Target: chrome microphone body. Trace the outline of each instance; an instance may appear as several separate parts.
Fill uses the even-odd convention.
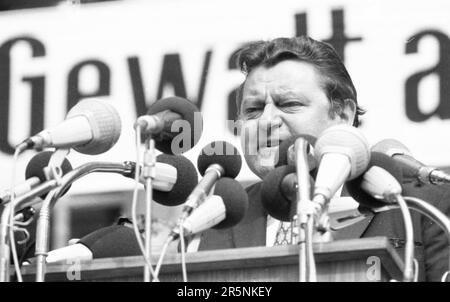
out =
[[[68,112],[65,120],[57,125],[48,129],[46,129],[22,142],[16,148],[22,151],[29,149],[35,149],[40,150],[47,147],[66,148],[73,148],[80,153],[94,155],[106,152],[113,147],[120,137],[121,131],[121,119],[116,109],[111,104],[101,100],[92,98],[83,100],[78,103]]]
[[[214,164],[209,166],[205,172],[204,176],[199,183],[188,197],[184,206],[182,216],[180,217],[182,220],[188,216],[198,205],[204,201],[214,185],[222,176],[224,173],[223,167],[218,164]]]
[[[401,167],[403,171],[403,177],[405,181],[409,181],[414,180],[422,183],[435,185],[439,185],[447,183],[450,183],[450,174],[447,173],[435,167],[425,165],[413,157],[409,149],[400,142],[393,139],[384,139],[373,146],[371,151],[383,153],[393,158]]]

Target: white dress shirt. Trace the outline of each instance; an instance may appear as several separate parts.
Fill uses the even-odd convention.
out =
[[[350,215],[356,215],[359,213],[357,209],[359,205],[353,198],[349,197],[340,197],[342,190],[343,186],[341,186],[334,196],[330,201],[328,215],[329,213],[330,219],[331,229],[337,230],[345,225],[339,225],[333,217],[335,216]],[[267,219],[266,240],[266,246],[273,246],[275,242],[277,233],[280,227],[281,221],[276,219],[269,215],[268,215]],[[355,223],[360,220],[353,220],[349,223],[346,223],[345,226],[350,224]],[[284,222],[286,223],[291,224],[288,222]]]

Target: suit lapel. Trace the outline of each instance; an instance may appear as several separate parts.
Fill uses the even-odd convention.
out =
[[[368,227],[374,216],[368,216],[362,220],[353,224],[336,231],[332,231],[333,237],[333,239],[339,240],[348,239],[360,238]]]
[[[232,229],[233,242],[236,248],[255,246],[266,246],[267,213],[262,205],[260,194],[260,187],[262,183],[260,182],[247,189],[249,200],[249,208],[242,222]]]

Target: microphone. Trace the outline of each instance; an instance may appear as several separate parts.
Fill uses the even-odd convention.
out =
[[[390,209],[389,205],[399,205],[403,216],[405,231],[405,266],[403,272],[403,277],[404,281],[413,281],[414,237],[412,220],[408,208],[408,206],[401,196],[402,188],[400,184],[402,180],[402,174],[400,170],[396,168],[395,160],[382,153],[379,155],[373,153],[374,160],[372,158],[371,167],[361,176],[360,188],[371,196],[378,200],[382,200],[383,204],[388,205],[380,209],[377,209],[373,212],[379,212]]]
[[[27,165],[25,173],[25,181],[15,186],[13,192],[16,197],[24,194],[30,191],[31,189],[47,180],[43,169],[48,166],[50,159],[52,156],[53,152],[49,151],[45,151],[39,153],[32,157]],[[10,201],[11,197],[11,193],[10,190],[6,190],[0,193],[0,204],[4,204]],[[62,175],[64,175],[72,170],[72,167],[69,161],[65,158],[61,166],[62,171]],[[44,198],[47,194],[47,193],[39,197]],[[65,192],[70,189],[70,185]]]
[[[155,140],[155,147],[164,153],[171,154],[181,154],[193,148],[199,140],[201,136],[203,128],[203,121],[202,116],[198,108],[191,102],[184,98],[178,97],[169,97],[157,101],[150,106],[146,115],[138,117],[134,126],[141,128],[143,141],[147,135],[152,135]],[[184,128],[189,129],[188,134],[180,136],[181,140],[175,140]],[[176,124],[181,121],[186,122],[183,124]]]
[[[93,98],[83,100],[78,103],[68,112],[65,120],[57,125],[41,132],[27,139],[16,147],[23,150],[31,148],[39,150],[47,147],[66,148],[73,148],[77,151],[84,154],[95,155],[105,152],[112,148],[118,140],[121,133],[121,120],[119,115],[115,108],[105,101]]]
[[[248,209],[248,196],[245,190],[239,182],[231,178],[224,177],[218,180],[214,188],[213,195],[209,196],[205,201],[192,212],[190,216],[185,219],[182,224],[184,235],[190,235],[197,234],[210,228],[219,229],[224,229],[232,227],[240,222],[245,215]],[[173,240],[179,237],[179,225],[171,232],[170,236]]]
[[[333,197],[339,188],[345,181],[355,178],[365,171],[370,160],[370,156],[369,145],[366,139],[358,129],[348,125],[337,125],[328,128],[319,136],[315,145],[315,155],[319,165],[318,171],[315,184],[313,201],[315,201],[322,205]]]
[[[436,185],[446,183],[450,183],[450,175],[434,167],[427,166],[414,158],[408,149],[408,148],[398,141],[393,139],[386,139],[379,142],[372,147],[372,151],[381,152],[393,158],[401,167],[403,171],[403,177],[405,182],[417,180],[422,183]]]
[[[230,143],[223,141],[214,141],[204,147],[198,157],[197,166],[200,173],[203,177],[187,199],[181,215],[181,219],[186,218],[191,212],[195,208],[204,200],[214,184],[222,177],[234,178],[239,174],[242,164],[241,157],[238,150]]]
[[[198,176],[195,166],[185,157],[181,155],[160,154],[156,158],[154,179],[152,183],[153,193],[153,200],[165,206],[176,206],[184,203],[186,199],[198,183]],[[136,162],[126,162],[126,164],[130,165],[131,169],[122,175],[129,178],[134,179],[136,167]],[[145,181],[142,175],[140,177],[140,183],[144,183]]]
[[[279,153],[278,162],[274,167],[278,167],[286,165],[295,166],[295,159],[296,155],[295,146],[295,142],[299,137],[303,138],[310,143],[308,150],[307,158],[308,164],[310,171],[317,168],[317,162],[314,156],[314,153],[312,149],[312,144],[313,146],[318,138],[308,135],[302,135],[300,136],[296,136],[283,141],[279,146],[278,153]]]
[[[152,185],[153,190],[157,191],[170,192],[173,188],[177,181],[177,168],[170,164],[158,162],[155,162],[154,171],[154,175]],[[121,174],[124,176],[130,178],[134,180],[134,176],[136,168],[136,163],[131,161],[126,161],[125,164],[130,165],[130,170]],[[142,168],[141,170],[141,174],[138,181],[142,184],[145,184],[145,180],[142,174]]]
[[[391,197],[397,195],[401,194],[402,190],[400,183],[402,183],[402,170],[394,159],[382,153],[371,151],[371,159],[366,172],[354,179],[346,183],[347,189],[350,195],[358,202],[365,207],[372,209],[376,209],[395,202]]]
[[[165,206],[176,206],[182,204],[198,184],[198,175],[195,167],[192,162],[182,155],[175,155],[161,154],[156,157],[157,164],[156,171],[158,177],[158,164],[159,165],[169,165],[175,168],[176,172],[175,181],[170,189],[171,190],[161,190],[160,185],[158,188],[158,178],[156,176],[153,189],[153,200]]]
[[[260,193],[262,204],[270,216],[282,221],[291,221],[291,217],[296,211],[296,196],[297,190],[296,188],[297,184],[296,173],[295,175],[296,170],[294,166],[285,165],[276,168],[267,174],[262,183]],[[311,189],[312,190],[314,183],[313,177],[310,177],[310,183],[312,184]]]
[[[121,225],[116,225],[102,228],[91,233],[80,239],[77,243],[48,252],[46,259],[47,264],[60,261],[75,260],[81,261],[102,258],[107,258],[131,256],[142,255],[133,230],[134,229]]]

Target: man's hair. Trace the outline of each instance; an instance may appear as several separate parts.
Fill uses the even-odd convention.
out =
[[[356,114],[353,123],[354,127],[360,125],[359,116],[366,112],[357,105],[357,93],[350,76],[347,71],[343,63],[332,46],[327,43],[318,41],[305,36],[290,38],[277,38],[270,41],[259,41],[248,43],[236,52],[236,63],[243,73],[247,75],[255,68],[259,66],[271,67],[282,61],[292,59],[301,61],[312,64],[320,74],[322,86],[331,104],[330,111],[330,117],[337,115],[341,116],[348,100],[352,100],[356,106]],[[237,107],[239,113],[242,100],[242,92],[245,82],[238,88],[237,99]]]

